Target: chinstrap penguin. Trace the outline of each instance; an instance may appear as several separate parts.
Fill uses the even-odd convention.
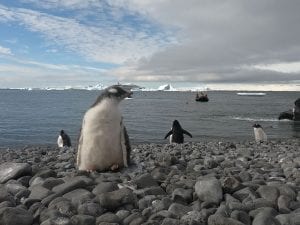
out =
[[[79,170],[92,171],[98,170],[99,171],[110,170],[108,169],[114,170],[128,165],[130,160],[130,155],[131,149],[127,132],[123,122],[122,116],[119,107],[119,103],[125,98],[131,95],[133,93],[125,90],[117,85],[106,88],[91,107],[85,114],[83,120],[79,139],[77,157],[77,165]]]
[[[70,137],[66,134],[64,130],[61,130],[57,140],[57,143],[58,147],[63,147],[68,146],[66,147],[71,147],[71,141]]]
[[[253,126],[254,130],[255,141],[258,143],[260,143],[266,141],[267,141],[267,136],[266,134],[262,128],[260,124],[255,123]]]
[[[169,135],[170,137],[170,143],[176,143],[180,144],[184,142],[184,134],[185,134],[191,137],[192,139],[192,135],[187,131],[182,128],[180,124],[177,120],[174,120],[173,123],[171,130],[167,133],[164,139],[166,139]]]

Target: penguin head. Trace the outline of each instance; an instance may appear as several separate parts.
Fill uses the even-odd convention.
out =
[[[100,96],[98,97],[96,101],[92,106],[93,107],[102,101],[102,100],[107,98],[116,100],[118,102],[122,101],[123,99],[132,95],[132,92],[124,89],[119,85],[114,85],[109,87],[105,89],[104,89]]]
[[[130,91],[128,91],[122,88],[122,87],[118,85],[114,85],[112,86],[111,86],[106,89],[105,90],[103,94],[110,98],[114,98],[120,100],[120,101],[127,97],[131,95],[133,93]]]
[[[112,86],[111,86],[105,89],[103,95],[105,95],[107,97],[116,99],[120,101],[127,97],[131,95],[133,93],[130,91],[126,90],[120,86],[118,85],[114,85]]]
[[[173,130],[177,130],[182,129],[180,124],[176,119],[175,121],[174,119],[173,124],[172,126]]]
[[[255,128],[262,128],[260,124],[255,123],[253,126]]]
[[[61,130],[60,133],[60,135],[63,135],[64,134],[64,130]]]

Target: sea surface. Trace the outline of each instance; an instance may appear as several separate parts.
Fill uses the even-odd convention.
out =
[[[120,106],[129,135],[132,144],[145,143],[167,143],[164,137],[171,127],[173,120],[177,119],[184,128],[192,134],[194,138],[186,137],[184,141],[199,141],[216,139],[223,141],[254,139],[252,124],[257,122],[263,126],[265,131],[270,139],[285,138],[300,138],[300,124],[292,121],[281,121],[277,119],[280,112],[285,111],[293,107],[295,100],[300,97],[300,92],[266,92],[265,96],[260,97],[254,96],[239,96],[234,92],[208,91],[209,103],[195,102],[195,92],[134,92],[132,99],[125,99]],[[53,90],[49,91],[41,90],[0,90],[0,148],[30,145],[42,145],[55,144],[60,130],[64,129],[71,137],[73,144],[76,144],[83,116],[85,112],[94,102],[101,91],[73,90]]]

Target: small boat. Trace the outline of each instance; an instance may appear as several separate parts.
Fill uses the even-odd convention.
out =
[[[237,93],[237,95],[242,96],[265,96],[266,94],[267,93],[257,92],[241,92]]]
[[[207,94],[205,94],[201,92],[200,96],[197,92],[197,94],[195,100],[201,102],[208,102],[209,100]]]

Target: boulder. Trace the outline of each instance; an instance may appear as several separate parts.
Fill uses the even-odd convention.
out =
[[[31,174],[32,170],[31,166],[27,163],[21,163],[5,162],[7,163],[2,163],[0,166],[0,183],[4,183],[9,180],[12,179],[17,179],[22,176],[25,175]]]
[[[33,221],[33,216],[27,211],[23,209],[19,208],[7,207],[5,207],[0,209],[0,224],[7,225],[32,225]]]
[[[195,191],[199,199],[202,201],[210,203],[214,203],[219,204],[223,197],[223,193],[220,181],[218,180],[214,177],[207,177],[209,178],[205,178],[196,182],[195,187]]]

